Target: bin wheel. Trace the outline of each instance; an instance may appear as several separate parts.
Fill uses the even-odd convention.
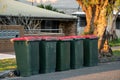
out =
[[[20,76],[20,71],[19,70],[15,70],[14,73],[16,76]]]

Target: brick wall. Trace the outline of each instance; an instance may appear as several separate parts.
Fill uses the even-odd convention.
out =
[[[0,52],[10,52],[14,51],[13,43],[10,42],[10,38],[2,38],[4,39],[0,38]],[[19,37],[20,36],[24,36],[24,27],[19,25],[0,25],[0,30],[18,30],[20,33]]]

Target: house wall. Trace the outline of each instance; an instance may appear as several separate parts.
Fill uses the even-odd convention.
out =
[[[14,51],[13,43],[10,41],[11,38],[13,38],[13,37],[17,37],[17,36],[10,36],[10,34],[12,35],[15,35],[15,33],[12,33],[12,32],[11,33],[8,33],[6,32],[8,34],[2,35],[3,31],[13,31],[14,32],[14,31],[18,31],[19,32],[19,35],[18,36],[24,36],[24,27],[23,26],[18,26],[18,25],[0,25],[0,31],[2,32],[0,33],[0,52],[11,52]],[[2,38],[1,36],[3,36]],[[12,34],[11,33],[12,33]]]
[[[79,26],[77,29],[78,29],[78,34],[83,34],[85,25],[86,25],[86,21],[85,17],[80,17]],[[120,37],[120,17],[118,17],[116,21],[116,33],[119,39]]]
[[[63,34],[59,35],[55,34],[52,36],[63,36],[76,35],[76,25],[75,21],[63,21],[65,22],[60,22],[59,28],[62,28],[63,30]],[[10,34],[9,36],[8,34],[3,36],[1,33],[0,34],[0,52],[10,52],[14,51],[14,47],[12,42],[9,40],[12,38],[16,37],[17,36],[12,36],[10,39]],[[0,25],[0,31],[1,32],[4,31],[11,31],[12,30],[13,31],[18,30],[19,32],[19,36],[18,34],[19,37],[24,36],[24,27],[23,26],[13,25]]]
[[[120,37],[120,29],[116,29],[116,33],[118,37],[119,39]]]

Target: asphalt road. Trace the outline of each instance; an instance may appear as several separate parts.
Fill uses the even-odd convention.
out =
[[[90,67],[86,67],[79,69],[72,70],[59,72],[50,73],[44,74],[36,75],[29,77],[16,78],[12,79],[3,79],[6,80],[120,80],[120,61],[116,61],[116,62],[103,63],[98,65],[99,66]]]

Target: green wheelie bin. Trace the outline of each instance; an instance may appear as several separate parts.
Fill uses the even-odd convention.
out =
[[[42,39],[39,44],[40,48],[40,52],[41,51],[39,55],[40,55],[40,73],[48,73],[55,72],[56,64],[56,43],[57,41],[55,37],[49,37],[51,36],[47,37],[49,36],[43,36]]]
[[[32,37],[22,37],[18,38],[15,38],[11,40],[14,42],[14,46],[16,58],[17,66],[17,70],[20,74],[20,76],[30,76],[35,74],[39,74],[39,42],[34,39],[36,38]]]
[[[60,37],[58,38],[59,40],[57,42],[57,52],[56,55],[57,55],[56,59],[57,57],[56,62],[56,71],[63,71],[71,69],[70,68],[70,40],[72,40],[72,39],[65,37]]]
[[[87,67],[92,66],[96,66],[98,63],[98,37],[97,37],[93,35],[86,35],[84,41],[84,66],[89,66]]]
[[[70,65],[71,69],[76,69],[84,67],[83,66],[83,60],[84,62],[83,58],[84,60],[83,55],[83,40],[84,38],[80,36],[72,36],[70,37],[74,39],[71,41],[70,42]]]

